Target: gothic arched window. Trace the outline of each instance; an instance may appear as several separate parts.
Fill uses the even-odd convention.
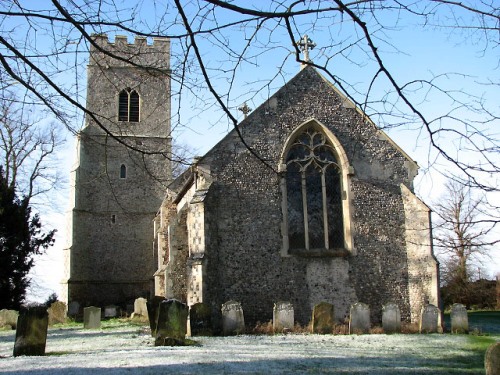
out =
[[[139,122],[140,114],[140,98],[138,93],[134,90],[127,88],[126,90],[122,90],[119,94],[118,119],[120,121],[135,122]]]
[[[289,250],[300,249],[310,250],[315,249],[341,249],[345,248],[344,239],[344,220],[342,196],[342,171],[334,147],[329,143],[325,134],[313,126],[309,126],[297,135],[292,141],[284,160],[286,166],[285,179],[287,231]]]

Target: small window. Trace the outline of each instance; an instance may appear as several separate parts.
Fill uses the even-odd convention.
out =
[[[118,113],[118,121],[135,122],[139,122],[140,116],[140,97],[137,91],[127,88],[126,90],[122,90],[119,94]]]
[[[112,214],[114,215],[111,215],[111,222],[112,224],[116,223],[116,215]]]
[[[123,163],[120,168],[120,178],[125,179],[127,176],[127,169],[125,165]]]

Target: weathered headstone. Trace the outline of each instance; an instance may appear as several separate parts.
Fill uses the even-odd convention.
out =
[[[489,346],[485,354],[485,371],[486,375],[496,375],[500,374],[500,342],[497,342]]]
[[[439,309],[435,306],[430,304],[423,307],[421,312],[420,327],[420,333],[437,333],[439,326],[439,313],[440,315]]]
[[[18,317],[19,315],[18,311],[14,310],[13,310],[4,309],[0,310],[0,328],[7,327],[11,329],[16,329]]]
[[[48,321],[48,314],[45,306],[37,306],[21,309],[18,319],[16,332],[16,336],[13,355],[18,356],[24,355],[31,356],[40,356],[45,354],[45,350],[47,337]]]
[[[282,332],[290,330],[293,330],[294,326],[294,310],[293,305],[289,302],[285,301],[281,301],[274,304],[273,313],[273,332]]]
[[[401,331],[401,316],[399,307],[396,303],[390,302],[385,304],[382,308],[382,323],[383,329],[385,333],[395,333]]]
[[[350,311],[349,329],[349,333],[352,334],[368,333],[370,329],[371,325],[370,318],[370,309],[368,305],[360,302],[357,302],[351,306]]]
[[[231,300],[223,304],[221,309],[222,315],[222,325],[223,335],[229,335],[240,334],[245,332],[245,326],[243,310],[240,302]]]
[[[185,338],[187,330],[187,325],[188,307],[183,303],[174,299],[169,299],[160,303],[157,325],[157,331],[155,339],[155,346],[170,345],[173,343],[171,339],[183,342]]]
[[[314,306],[312,318],[312,333],[325,334],[332,334],[335,323],[334,314],[334,306],[326,302],[322,302]]]
[[[202,303],[196,303],[190,307],[189,311],[190,331],[190,336],[212,336],[213,332],[211,320],[211,309],[209,305]]]
[[[97,307],[92,306],[88,307],[84,307],[84,329],[100,329],[101,325],[101,308]]]
[[[157,325],[159,310],[159,306],[161,302],[165,300],[165,298],[160,296],[155,296],[145,304],[147,305],[148,317],[149,321],[151,330],[151,335],[152,337],[156,337],[157,329]]]
[[[104,317],[107,318],[114,318],[118,316],[118,310],[117,306],[111,305],[107,306],[105,306],[104,311]]]
[[[67,319],[67,308],[65,303],[61,301],[54,301],[47,310],[49,315],[49,325],[53,325],[59,323],[65,323]]]
[[[148,319],[147,299],[141,297],[137,298],[134,302],[133,316],[137,318],[141,318],[145,320]]]
[[[451,317],[451,333],[468,333],[468,318],[467,311],[465,306],[461,304],[456,303],[452,306],[450,315]]]
[[[69,303],[68,308],[68,313],[67,313],[69,317],[76,317],[80,312],[80,303],[76,301],[73,301]]]

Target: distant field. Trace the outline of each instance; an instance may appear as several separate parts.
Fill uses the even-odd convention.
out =
[[[471,332],[476,331],[479,333],[500,334],[500,311],[475,311],[473,312],[468,312],[469,324],[469,329]],[[449,313],[445,313],[444,318],[445,325],[449,329],[451,325],[450,321],[450,317]]]

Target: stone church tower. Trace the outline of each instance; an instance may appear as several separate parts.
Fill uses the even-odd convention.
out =
[[[110,43],[106,35],[97,35],[91,48],[88,67],[87,108],[85,127],[78,136],[78,151],[76,165],[72,173],[72,208],[69,231],[71,235],[65,253],[66,282],[67,302],[77,301],[84,305],[124,304],[137,298],[150,296],[153,286],[153,274],[156,268],[151,258],[152,249],[151,234],[152,222],[164,196],[165,187],[171,178],[171,164],[168,158],[171,150],[170,123],[170,41],[166,39],[155,39],[153,44],[148,44],[145,38],[136,37],[133,44],[129,44],[126,37],[117,36],[114,43]]]

